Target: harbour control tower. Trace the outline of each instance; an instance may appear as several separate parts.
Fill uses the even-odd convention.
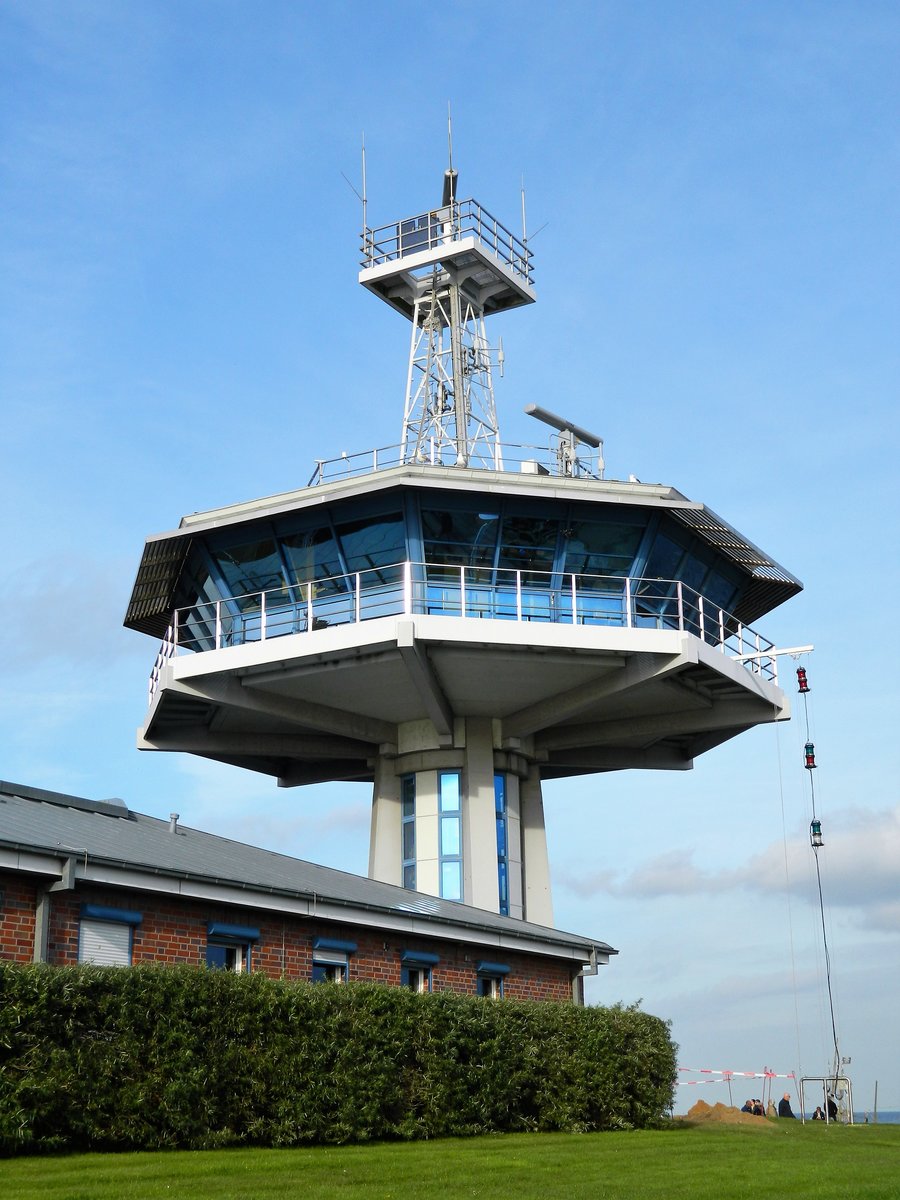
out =
[[[514,234],[474,199],[459,200],[451,169],[436,207],[375,229],[364,222],[359,282],[407,320],[410,336],[402,426],[398,443],[360,454],[316,460],[311,480],[296,490],[185,517],[174,531],[147,538],[124,624],[160,640],[139,744],[142,749],[191,753],[270,775],[307,804],[301,785],[324,781],[368,781],[373,787],[369,874],[376,879],[544,925],[554,924],[541,786],[545,780],[631,769],[686,770],[700,754],[752,727],[788,716],[774,646],[753,625],[801,588],[799,581],[709,508],[669,486],[605,478],[601,439],[551,410],[533,406],[539,447],[508,446],[500,438],[493,388],[503,351],[487,339],[509,310],[535,301],[532,253],[525,237]],[[598,782],[595,827],[584,836],[609,845],[612,819]]]

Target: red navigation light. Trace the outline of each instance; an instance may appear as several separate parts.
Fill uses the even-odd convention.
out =
[[[806,742],[804,751],[805,759],[805,764],[806,769],[812,769],[816,767],[815,756],[815,750],[813,742]]]
[[[802,694],[807,693],[810,691],[807,679],[807,674],[806,669],[802,667],[798,667],[796,671],[798,683],[798,692]]]

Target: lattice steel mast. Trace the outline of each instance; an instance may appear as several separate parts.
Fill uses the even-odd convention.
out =
[[[451,165],[445,172],[440,207],[375,230],[364,224],[361,282],[412,321],[401,443],[401,461],[498,468],[502,466],[492,367],[503,364],[502,349],[491,348],[485,332],[485,316],[534,301],[530,254],[525,237],[514,236],[474,200],[457,200],[457,172]]]

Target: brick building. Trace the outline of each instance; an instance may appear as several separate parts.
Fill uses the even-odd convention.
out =
[[[300,860],[131,811],[119,801],[98,802],[14,784],[0,783],[0,959],[64,966],[86,961],[124,965],[150,962],[204,965],[300,980],[365,981],[430,990],[542,1000],[583,1000],[582,979],[617,952],[606,944]]]

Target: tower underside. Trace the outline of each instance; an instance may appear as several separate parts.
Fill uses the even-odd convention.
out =
[[[148,749],[185,751],[271,774],[285,787],[330,780],[374,782],[370,873],[374,878],[551,925],[552,917],[541,780],[630,768],[689,770],[697,755],[757,724],[788,716],[785,698],[776,684],[690,633],[666,630],[539,624],[420,614],[402,614],[170,659],[162,671],[139,744]],[[506,847],[498,877],[498,835]]]

